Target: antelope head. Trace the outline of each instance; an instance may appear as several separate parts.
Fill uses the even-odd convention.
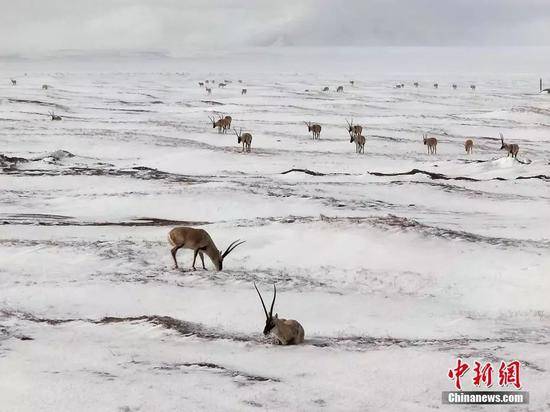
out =
[[[213,117],[208,116],[211,122],[212,122],[213,128],[216,128],[217,127],[215,118]]]
[[[272,313],[276,297],[276,288],[275,284],[273,285],[274,289],[274,294],[272,302],[269,313],[267,311],[265,304],[261,295],[255,283],[254,282],[254,286],[260,298],[266,318],[265,326],[263,332],[265,336],[269,335],[274,328],[276,328],[276,321],[278,318],[278,314],[273,315]]]
[[[508,145],[504,142],[503,138],[503,134],[501,133],[499,133],[501,140],[501,149],[500,147],[501,151],[503,149],[507,149]]]
[[[223,269],[223,261],[226,256],[230,253],[237,247],[242,244],[246,242],[244,241],[236,240],[230,244],[224,252],[220,250],[218,250],[218,254],[217,258],[212,261],[215,265],[217,270],[220,271]]]
[[[240,132],[237,132],[236,129],[233,129],[238,138],[238,143],[241,143],[242,129],[241,127]]]
[[[427,134],[423,134],[422,136],[423,138],[423,142],[425,146],[427,143]]]
[[[305,122],[304,120],[305,125],[308,127],[308,131],[311,132],[311,122]]]

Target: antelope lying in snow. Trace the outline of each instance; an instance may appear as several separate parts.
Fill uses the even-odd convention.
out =
[[[436,154],[437,140],[437,139],[432,137],[430,138],[429,139],[427,134],[423,134],[423,142],[427,147],[428,154]]]
[[[53,121],[57,121],[62,120],[61,116],[57,115],[52,111],[50,111],[49,114],[51,116],[51,120]]]
[[[329,87],[325,87],[321,90],[324,92],[328,92],[329,91]]]
[[[504,143],[503,136],[502,132],[500,135],[502,144],[501,146],[501,150],[503,149],[507,150],[507,157],[511,156],[509,155],[511,154],[513,158],[517,158],[517,154],[519,151],[519,145],[515,144],[510,144]]]
[[[351,123],[346,120],[348,119],[345,119],[348,125],[348,131],[350,134],[359,135],[362,133],[362,126],[358,125],[353,125],[353,117],[351,120]]]
[[[42,90],[48,90],[48,85],[47,84],[43,84],[42,86]]]
[[[355,143],[356,145],[356,153],[363,153],[364,155],[364,148],[366,140],[364,136],[360,134],[355,134],[351,132],[350,133],[350,143]]]
[[[308,128],[308,132],[311,132],[313,136],[313,139],[319,139],[321,131],[321,126],[317,124],[313,124],[310,122],[304,122]]]
[[[233,129],[238,138],[238,143],[243,145],[242,152],[244,152],[246,148],[246,152],[250,152],[251,150],[251,146],[252,136],[250,133],[246,132],[247,133],[242,133],[242,129],[241,128],[239,133],[234,129]]]
[[[273,299],[269,313],[268,313],[261,295],[255,283],[253,284],[260,298],[266,317],[266,323],[263,332],[265,336],[270,334],[274,335],[277,339],[278,344],[283,345],[299,344],[304,342],[304,330],[302,326],[298,321],[289,319],[279,319],[277,313],[273,316],[273,309],[276,297],[276,288],[275,284],[273,285],[274,289],[274,294]]]
[[[219,251],[210,236],[205,230],[186,227],[176,227],[169,232],[168,239],[172,246],[171,253],[175,264],[175,268],[178,268],[176,257],[177,251],[181,248],[190,249],[194,251],[194,255],[192,269],[196,270],[195,265],[197,254],[199,255],[201,260],[203,269],[206,269],[204,262],[204,253],[208,256],[218,271],[222,270],[224,258],[238,246],[245,242],[238,240],[231,243],[228,247],[225,252]]]
[[[465,150],[467,154],[472,154],[473,152],[473,146],[474,144],[472,139],[467,139],[465,142],[464,147],[465,145]]]

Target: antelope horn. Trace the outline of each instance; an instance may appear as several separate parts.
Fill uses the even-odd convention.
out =
[[[350,122],[346,119],[345,119],[347,124],[348,124],[349,127],[351,127],[351,126]]]
[[[501,138],[502,143],[504,143],[503,136],[502,132],[501,134],[500,132],[499,134]]]
[[[254,281],[254,286],[260,298],[264,311],[265,315],[266,315],[266,319],[269,319],[268,313],[265,306],[263,299]]]
[[[275,284],[273,284],[274,288],[274,294],[273,299],[270,310],[269,315],[270,319],[272,316],[272,314],[275,301],[276,297],[276,288]]]
[[[235,132],[237,137],[239,137],[239,135],[235,128],[233,128],[234,132]]]
[[[226,257],[226,256],[238,246],[246,242],[244,241],[240,241],[240,239],[231,243],[226,250],[222,255],[222,259]]]

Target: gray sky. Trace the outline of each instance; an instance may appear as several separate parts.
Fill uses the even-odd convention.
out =
[[[350,0],[344,1],[322,0],[55,0],[0,0],[0,54],[46,52],[64,49],[103,50],[164,50],[177,54],[187,49],[282,45],[291,46],[550,46],[550,0]]]

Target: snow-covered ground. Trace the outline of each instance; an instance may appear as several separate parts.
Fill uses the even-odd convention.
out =
[[[539,411],[550,409],[550,234],[550,96],[539,94],[536,74],[452,72],[448,60],[426,74],[414,69],[382,74],[356,68],[308,66],[308,56],[291,55],[256,68],[238,61],[254,62],[254,55],[237,54],[220,60],[199,54],[191,60],[152,62],[143,56],[124,63],[44,60],[40,63],[16,59],[0,66],[0,382],[0,411],[343,410],[459,410],[441,403],[441,391],[454,389],[446,373],[457,360],[522,361],[522,388],[530,392],[531,404],[508,409]],[[179,224],[206,228],[221,249],[237,238],[248,241],[227,257],[223,272],[191,270],[192,252],[179,251],[180,271],[172,267],[167,232]],[[272,283],[278,284],[276,310],[280,317],[300,320],[306,331],[306,342],[299,346],[273,346],[263,337],[264,315],[252,283],[256,282],[270,302]],[[234,134],[218,134],[207,118],[215,114],[231,114],[234,127],[253,133],[252,153],[242,153]],[[363,125],[367,141],[364,155],[357,155],[346,131],[346,118]],[[517,162],[500,150],[499,132],[521,147]],[[215,86],[210,96],[197,83],[206,79],[232,80],[224,90]],[[428,155],[420,137],[424,131],[438,138],[437,155]],[[320,122],[321,140],[312,141],[303,121]],[[465,155],[463,143],[469,137],[475,141],[474,155]],[[303,69],[284,65],[300,57]],[[49,110],[64,117],[62,121],[50,121]],[[344,85],[344,93],[334,92],[337,85]]]

